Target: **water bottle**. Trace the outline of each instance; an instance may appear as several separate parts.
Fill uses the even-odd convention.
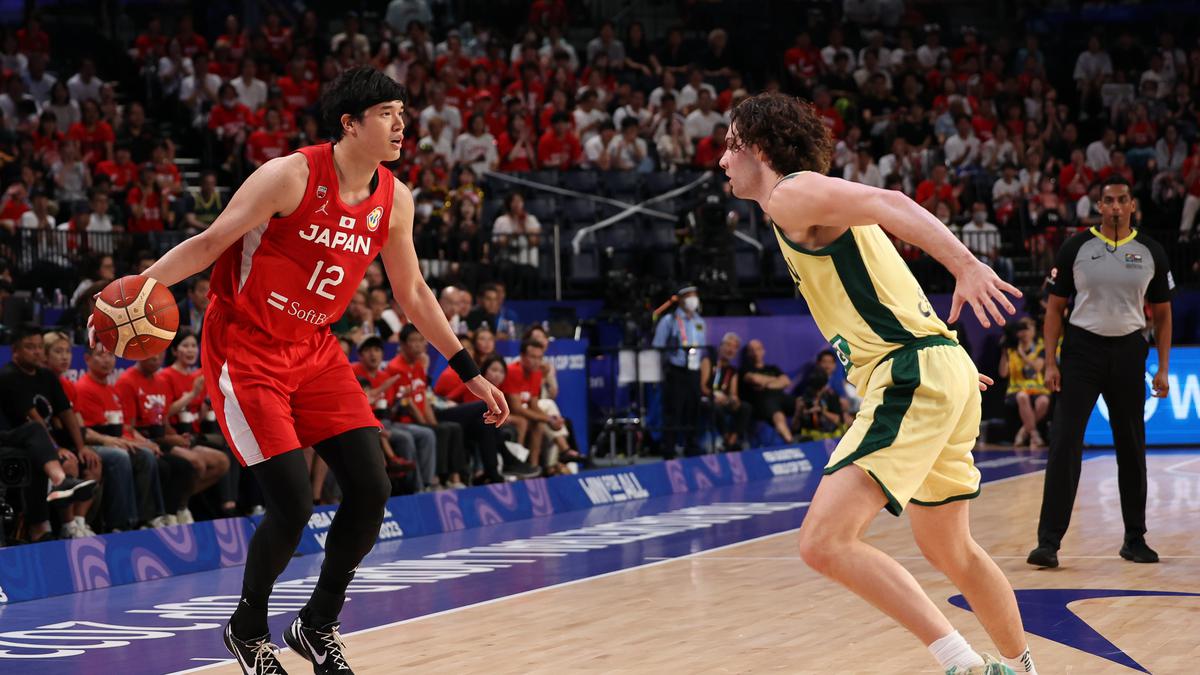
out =
[[[37,287],[33,297],[33,322],[39,324],[41,323],[42,311],[46,298],[43,288]]]
[[[60,288],[55,288],[54,303],[54,307],[58,309],[65,309],[66,305],[66,300],[65,296]]]

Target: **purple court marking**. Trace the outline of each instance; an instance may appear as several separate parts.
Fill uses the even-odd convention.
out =
[[[820,477],[819,470],[767,480],[631,501],[548,516],[377,544],[360,568],[341,617],[345,634],[655,563],[798,528]],[[160,673],[200,668],[228,658],[220,634],[240,591],[242,569],[229,568],[0,606],[0,671],[25,673],[94,672]],[[294,558],[272,596],[271,634],[278,636],[306,600],[321,564],[320,554]],[[1006,453],[988,453],[977,458],[986,483],[1039,471],[1044,463]],[[453,521],[462,515],[445,511],[442,515]],[[245,547],[239,540],[230,549]]]

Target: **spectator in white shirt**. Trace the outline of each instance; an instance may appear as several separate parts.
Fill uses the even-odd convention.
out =
[[[1101,215],[1098,210],[1102,192],[1102,182],[1095,181],[1089,186],[1088,193],[1076,201],[1075,210],[1076,218],[1080,227],[1100,226],[1101,222]]]
[[[34,190],[31,196],[31,209],[23,213],[17,221],[18,227],[25,229],[55,229],[56,223],[54,216],[49,214],[49,199],[47,194],[40,190]]]
[[[65,139],[62,144],[60,159],[54,163],[50,170],[55,187],[55,197],[59,204],[60,212],[65,212],[68,216],[86,203],[87,194],[91,187],[91,174],[81,156],[79,142],[73,139]]]
[[[714,101],[717,97],[717,92],[711,84],[703,81],[703,73],[698,69],[694,68],[689,71],[689,81],[680,91],[676,98],[677,105],[682,111],[689,112],[698,104],[700,91],[707,91]]]
[[[1168,124],[1162,137],[1156,142],[1156,155],[1158,170],[1176,173],[1180,172],[1184,161],[1189,153],[1186,141],[1179,136],[1178,127],[1174,124]]]
[[[73,100],[81,104],[85,100],[99,100],[101,87],[103,83],[96,75],[95,64],[91,58],[86,57],[81,60],[80,71],[71,77],[67,82]]]
[[[456,140],[454,157],[455,163],[469,165],[476,175],[482,176],[486,170],[496,170],[499,161],[495,138],[487,130],[486,121],[482,115],[474,114],[470,119],[468,131],[460,134]]]
[[[418,142],[418,146],[423,148],[427,143],[435,155],[440,155],[447,166],[453,164],[454,150],[454,136],[442,117],[434,116],[429,119],[425,135]]]
[[[353,47],[353,53],[356,55],[369,53],[370,47],[369,38],[360,32],[360,21],[357,12],[349,11],[344,18],[343,32],[334,35],[330,44],[330,51],[336,53],[343,42],[349,40]]]
[[[946,54],[946,48],[940,44],[940,27],[936,24],[929,24],[925,26],[925,43],[916,49],[917,60],[921,67],[926,70],[935,67]]]
[[[585,143],[599,133],[599,126],[610,117],[605,111],[597,107],[598,93],[591,89],[587,89],[581,95],[576,108],[572,113],[575,130],[581,143]]]
[[[686,135],[682,120],[677,116],[666,123],[666,131],[656,137],[656,144],[661,170],[668,171],[673,171],[692,165],[695,148]]]
[[[957,133],[947,139],[944,145],[945,163],[958,174],[972,169],[978,164],[980,145],[978,138],[974,134],[969,118],[965,115],[960,115],[956,121]]]
[[[238,95],[238,101],[244,105],[252,112],[256,112],[265,102],[267,98],[267,84],[262,80],[257,78],[257,65],[253,58],[246,58],[242,60],[241,76],[230,81]]]
[[[999,228],[988,221],[987,206],[982,202],[978,201],[973,204],[972,220],[960,229],[960,237],[964,244],[978,259],[992,267],[1003,280],[1011,281],[1013,277],[1013,266],[1012,261],[1000,255],[1002,242]]]
[[[544,62],[552,63],[557,52],[561,51],[568,54],[569,66],[572,72],[577,72],[579,68],[579,62],[575,48],[563,37],[561,27],[555,24],[549,26],[547,36],[543,41],[543,45],[538,52],[540,57]]]
[[[583,146],[584,159],[580,168],[606,171],[610,169],[610,156],[608,152],[609,145],[616,135],[616,129],[612,121],[606,120],[599,126],[599,132],[591,137]]]
[[[1087,146],[1086,153],[1086,158],[1088,166],[1094,171],[1098,172],[1111,163],[1111,152],[1117,140],[1117,134],[1115,130],[1110,127],[1104,130],[1102,138],[1092,142]]]
[[[1001,177],[993,184],[992,195],[994,207],[998,209],[1003,205],[1019,199],[1022,193],[1022,187],[1017,175],[1016,164],[1007,162],[1003,167]]]
[[[201,52],[196,55],[193,60],[193,74],[184,77],[180,84],[178,95],[181,102],[192,111],[194,124],[200,126],[207,123],[207,112],[219,99],[219,93],[222,83],[221,77],[208,71],[209,60],[207,55]]]
[[[852,71],[855,67],[856,61],[854,52],[844,44],[844,34],[842,29],[836,27],[831,30],[829,35],[830,43],[821,50],[821,56],[826,67],[832,67],[833,65],[835,56],[840,53],[846,54],[848,59],[848,66]]]
[[[843,179],[879,188],[883,188],[883,179],[879,167],[874,161],[869,144],[864,143],[859,146],[855,160],[847,164],[843,171]]]
[[[606,55],[610,64],[625,64],[625,51],[623,43],[615,37],[615,29],[612,21],[605,21],[601,27],[599,36],[590,41],[587,46],[588,63],[592,64],[600,53]]]
[[[613,170],[648,172],[653,170],[653,162],[649,157],[646,141],[638,136],[639,125],[636,119],[626,118],[622,125],[619,135],[613,137],[608,146],[608,153],[610,157],[610,166]]]
[[[697,107],[685,117],[685,132],[693,143],[706,136],[711,135],[714,126],[724,119],[722,115],[713,109],[714,98],[707,89],[702,89],[697,100]]]
[[[1008,126],[998,123],[993,132],[993,136],[981,145],[981,165],[989,171],[994,172],[1004,165],[1017,162],[1017,151],[1015,146],[1009,138]]]
[[[1081,52],[1076,62],[1073,76],[1080,89],[1085,89],[1093,85],[1097,85],[1104,76],[1111,76],[1113,72],[1111,59],[1106,51],[1102,50],[1099,36],[1094,35],[1089,38],[1087,50]]]
[[[673,71],[667,70],[663,71],[661,85],[651,91],[649,99],[649,107],[653,110],[657,112],[661,106],[663,95],[669,95],[674,98],[678,105],[680,93],[676,86],[676,77]]]
[[[492,232],[497,261],[506,262],[520,266],[538,267],[540,238],[542,229],[537,217],[527,212],[523,196],[517,191],[507,197],[505,213],[499,216],[493,226]]]
[[[434,84],[430,89],[430,104],[421,112],[419,120],[422,129],[427,129],[430,120],[436,116],[442,119],[452,138],[461,131],[463,124],[460,110],[446,103],[445,86],[440,82]]]
[[[904,193],[912,194],[916,185],[917,167],[920,163],[920,150],[914,151],[903,136],[897,136],[892,142],[892,152],[882,157],[878,164],[879,172],[885,181],[893,175],[901,181]]]
[[[50,99],[44,107],[44,112],[53,112],[59,132],[65,134],[69,131],[70,127],[81,120],[81,111],[77,102],[70,100],[69,89],[65,83],[57,81],[51,90]]]
[[[637,120],[639,124],[639,134],[649,136],[652,113],[645,105],[645,93],[639,89],[634,89],[631,94],[629,103],[617,109],[613,116],[613,124],[619,128],[625,118],[631,117]]]
[[[30,55],[28,69],[24,76],[28,92],[40,106],[45,104],[50,99],[50,90],[58,80],[55,76],[46,71],[46,54],[35,52]]]

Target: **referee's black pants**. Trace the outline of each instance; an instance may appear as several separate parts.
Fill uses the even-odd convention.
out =
[[[667,364],[662,399],[664,429],[663,430],[663,457],[671,458],[677,455],[680,445],[684,454],[689,456],[699,454],[699,445],[697,439],[697,428],[699,424],[701,395],[700,378],[700,371]]]
[[[1038,533],[1039,546],[1057,550],[1069,525],[1080,476],[1085,428],[1098,396],[1103,395],[1108,408],[1118,467],[1118,482],[1126,542],[1144,537],[1147,490],[1144,413],[1145,393],[1144,375],[1148,344],[1140,332],[1118,337],[1105,337],[1068,325],[1061,355],[1061,387],[1054,414]]]

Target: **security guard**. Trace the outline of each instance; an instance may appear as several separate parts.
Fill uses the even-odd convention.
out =
[[[688,285],[676,292],[677,305],[674,311],[661,317],[656,327],[653,346],[660,348],[675,347],[664,351],[664,381],[662,401],[664,429],[663,436],[663,457],[670,458],[677,457],[681,444],[685,455],[699,454],[700,450],[697,440],[701,400],[700,369],[706,346],[706,323],[699,313],[700,304],[697,287]]]
[[[1145,543],[1145,512],[1147,493],[1144,411],[1145,397],[1144,377],[1147,352],[1145,302],[1150,304],[1159,364],[1153,383],[1153,396],[1167,397],[1172,324],[1170,300],[1174,285],[1163,246],[1131,227],[1131,216],[1137,207],[1128,181],[1116,175],[1104,181],[1099,206],[1101,225],[1071,237],[1058,252],[1045,320],[1044,341],[1051,355],[1063,331],[1062,319],[1069,297],[1075,297],[1061,351],[1061,369],[1052,356],[1046,359],[1045,384],[1052,391],[1059,392],[1054,418],[1038,533],[1038,544],[1026,562],[1039,567],[1058,567],[1057,552],[1068,527],[1079,480],[1085,427],[1099,395],[1104,395],[1114,440],[1125,537],[1119,556],[1138,563],[1158,563],[1158,554]]]

